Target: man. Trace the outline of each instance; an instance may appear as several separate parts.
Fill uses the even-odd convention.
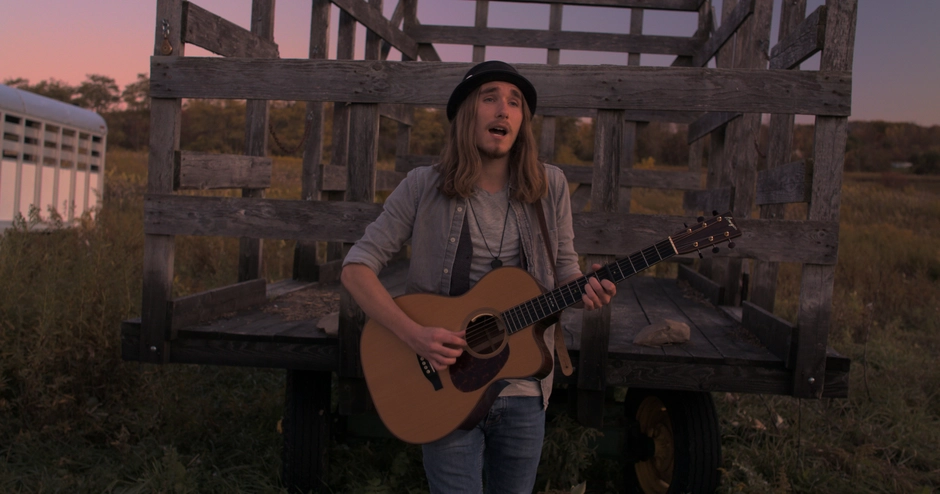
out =
[[[528,271],[542,286],[551,287],[582,277],[574,246],[567,182],[559,168],[539,162],[531,124],[537,101],[536,89],[508,63],[490,60],[472,67],[454,90],[446,108],[451,125],[440,164],[413,169],[386,201],[383,212],[346,256],[341,281],[367,315],[399,337],[438,371],[454,364],[466,347],[465,332],[422,326],[411,319],[396,305],[376,275],[407,240],[411,240],[412,252],[406,291],[456,296],[467,292],[483,275],[500,266],[519,266]],[[432,493],[481,493],[485,484],[487,493],[532,492],[542,445],[545,415],[553,377],[541,379],[511,379],[499,383],[504,387],[486,415],[473,430],[458,430],[423,447],[425,468]],[[583,307],[590,311],[608,303],[617,290],[612,282],[591,277],[583,298]],[[546,347],[553,348],[553,333],[545,331]],[[538,208],[544,212],[546,234],[542,234]]]

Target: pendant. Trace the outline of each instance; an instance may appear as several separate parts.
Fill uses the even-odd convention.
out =
[[[495,269],[501,267],[503,264],[501,260],[497,258],[493,258],[495,259],[490,263],[493,269]]]

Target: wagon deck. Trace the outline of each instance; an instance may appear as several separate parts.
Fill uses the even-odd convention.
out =
[[[773,353],[740,320],[740,312],[714,305],[684,280],[637,275],[620,284],[612,305],[606,377],[609,385],[679,390],[789,394],[792,380],[786,361]],[[248,366],[323,371],[336,371],[338,358],[338,339],[318,327],[321,318],[334,311],[339,297],[339,284],[295,283],[268,285],[269,300],[264,305],[231,313],[209,322],[178,329],[178,337],[169,358],[170,362]],[[666,319],[687,323],[691,331],[690,341],[682,344],[650,347],[633,344],[636,334],[647,325]],[[827,355],[825,397],[847,396],[849,360],[830,349]],[[577,367],[581,340],[581,309],[568,309],[561,320],[567,346]],[[394,296],[403,293],[408,263],[401,261],[391,265],[381,273],[381,280]],[[137,360],[133,354],[139,350],[139,321],[127,321],[122,331],[125,359]],[[567,379],[557,372],[557,382],[564,383]]]

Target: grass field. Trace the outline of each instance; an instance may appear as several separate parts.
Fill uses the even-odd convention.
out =
[[[37,225],[23,225],[0,238],[0,492],[175,492],[279,492],[281,438],[277,430],[283,404],[284,371],[180,365],[158,367],[120,361],[120,321],[140,314],[143,237],[141,226],[146,154],[110,151],[104,205],[95,221],[86,219],[74,228],[37,232]],[[940,488],[940,306],[940,181],[897,175],[848,176],[844,185],[830,345],[853,360],[849,399],[813,401],[774,396],[717,394],[724,455],[722,493],[932,493]],[[331,451],[330,484],[335,492],[424,492],[419,449],[379,439],[337,442]],[[605,439],[558,414],[550,423],[538,488],[567,489],[584,481],[589,492],[615,492],[619,480],[615,460],[591,448]],[[178,237],[173,295],[185,295],[236,281],[237,239]],[[782,265],[776,312],[792,321],[796,316],[800,266]],[[270,281],[290,277],[293,242],[265,241],[266,276]],[[267,197],[297,197],[300,163],[289,159],[275,161],[274,184]],[[675,195],[654,191],[634,191],[634,211],[680,213],[681,205]]]

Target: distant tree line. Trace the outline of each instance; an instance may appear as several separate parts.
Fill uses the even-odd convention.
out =
[[[84,81],[75,87],[53,78],[33,84],[22,78],[6,79],[4,84],[96,111],[103,116],[109,127],[108,146],[137,150],[146,149],[149,137],[150,81],[146,74],[140,73],[134,82],[120,89],[113,78],[90,73]],[[879,172],[889,170],[892,162],[911,162],[914,174],[940,174],[940,126],[923,127],[915,124],[877,121],[851,121],[849,127],[845,166],[846,171]],[[181,147],[186,150],[237,154],[244,152],[245,102],[240,100],[183,100]],[[638,125],[635,162],[674,166],[686,166],[688,161],[687,125],[652,123]],[[276,101],[270,105],[270,123],[269,154],[277,156],[302,154],[305,136],[306,106],[304,102]],[[589,164],[593,161],[594,131],[592,120],[567,117],[556,117],[555,162],[567,164]],[[411,154],[437,155],[443,146],[447,124],[443,114],[438,110],[417,108],[410,142]],[[812,158],[813,154],[813,125],[796,125],[794,132],[792,160]],[[380,124],[379,160],[394,160],[397,123],[383,118]],[[332,122],[332,104],[326,104],[323,160],[329,162]],[[767,130],[765,125],[761,137],[766,145]],[[541,124],[537,118],[536,132]]]

